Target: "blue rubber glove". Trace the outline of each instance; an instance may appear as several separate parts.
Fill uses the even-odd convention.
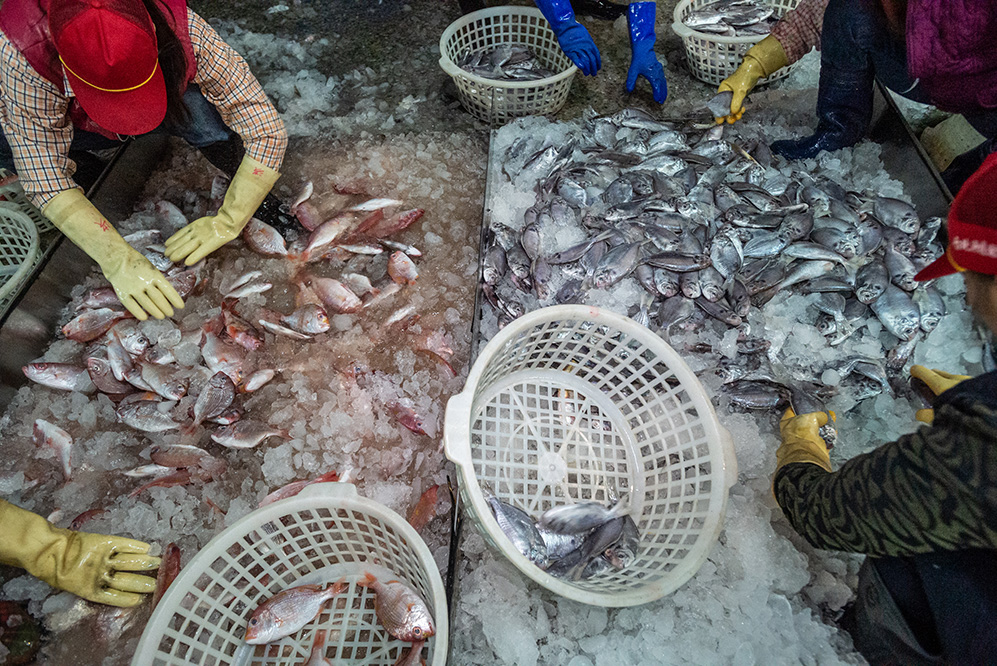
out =
[[[558,42],[562,50],[575,65],[586,75],[593,76],[601,67],[601,59],[599,51],[587,30],[577,22],[569,0],[535,0],[537,6],[550,24],[557,37]]]
[[[654,30],[656,6],[655,2],[630,3],[628,10],[628,21],[631,40],[632,59],[627,78],[626,86],[627,92],[633,92],[639,76],[644,76],[651,85],[655,102],[662,103],[667,99],[667,85],[663,67],[657,58],[653,49],[656,38]]]

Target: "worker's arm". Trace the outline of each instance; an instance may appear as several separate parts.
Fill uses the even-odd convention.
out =
[[[72,178],[77,166],[68,156],[73,137],[73,126],[68,116],[69,99],[58,88],[35,71],[6,36],[0,32],[0,125],[12,151],[20,182],[31,202],[41,210],[57,194],[78,187]]]
[[[207,100],[216,107],[226,125],[241,137],[248,156],[274,171],[279,171],[287,145],[287,135],[283,121],[244,59],[218,35],[212,27],[193,11],[188,10],[190,35],[197,67],[194,80]]]
[[[836,472],[829,472],[820,465],[809,462],[788,463],[777,471],[774,482],[775,497],[794,528],[815,547],[863,553],[876,556],[901,556],[943,550],[997,547],[997,486],[993,472],[997,467],[997,405],[981,403],[963,396],[949,397],[937,410],[934,424],[848,461]],[[992,396],[997,395],[997,375],[990,373],[965,384],[983,383]]]
[[[747,94],[754,88],[758,81],[795,62],[815,47],[819,50],[823,16],[829,0],[802,0],[795,9],[790,11],[774,25],[769,35],[747,51],[739,68],[719,85],[718,92],[733,91],[729,115],[717,118],[717,122],[733,123],[741,118],[744,112],[743,102]]]

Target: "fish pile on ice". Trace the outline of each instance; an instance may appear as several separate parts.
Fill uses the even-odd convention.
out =
[[[458,58],[457,65],[466,71],[484,78],[509,81],[526,81],[537,80],[554,76],[555,73],[543,65],[533,51],[528,47],[516,44],[500,44],[475,51],[469,50]]]
[[[263,601],[253,612],[248,621],[244,640],[251,645],[266,645],[296,633],[318,617],[327,602],[349,590],[345,578],[326,586],[312,584],[288,588]],[[373,590],[375,615],[388,634],[394,638],[413,643],[409,655],[396,663],[404,665],[420,663],[423,644],[436,633],[436,629],[429,608],[415,590],[399,580],[382,581],[368,571],[355,585]],[[322,631],[316,633],[307,664],[330,664],[325,658],[327,634]]]
[[[725,125],[676,126],[629,108],[611,116],[587,117],[561,140],[522,135],[504,150],[502,170],[518,190],[535,189],[535,201],[519,220],[492,218],[483,255],[482,292],[502,326],[533,307],[562,303],[599,303],[624,280],[633,278],[642,289],[629,314],[667,338],[713,329],[728,348],[717,354],[716,369],[733,404],[765,410],[798,399],[829,397],[837,387],[791,379],[763,329],[752,331],[748,318],[772,299],[791,293],[810,295],[812,321],[833,348],[846,342],[864,327],[873,332],[877,353],[843,354],[811,375],[817,379],[830,370],[837,381],[848,377],[857,400],[893,390],[889,381],[907,362],[918,342],[937,326],[945,310],[941,295],[930,283],[914,283],[914,274],[941,253],[938,217],[921,221],[911,204],[869,191],[848,191],[829,177],[809,173],[770,154],[766,143],[757,140],[739,141]],[[714,353],[722,350],[691,340],[683,351]]]
[[[156,477],[133,491],[133,496],[153,486],[165,487],[212,480],[226,471],[226,462],[201,447],[205,438],[229,449],[253,448],[272,436],[290,440],[288,431],[245,417],[240,397],[261,389],[282,370],[263,355],[268,333],[304,342],[330,333],[330,314],[355,313],[365,309],[379,310],[406,286],[414,284],[419,274],[412,257],[421,257],[419,249],[386,238],[422,218],[422,209],[405,210],[386,216],[385,210],[399,209],[400,200],[377,198],[349,205],[324,220],[309,202],[314,188],[309,182],[290,208],[308,233],[294,233],[290,244],[272,227],[254,217],[242,234],[245,245],[261,256],[285,258],[288,280],[297,290],[292,311],[284,314],[265,307],[243,307],[240,300],[269,291],[274,285],[262,279],[263,273],[256,269],[220,283],[218,312],[197,328],[183,328],[173,319],[165,319],[153,340],[121,305],[110,285],[92,288],[75,301],[75,316],[61,328],[64,338],[87,345],[77,363],[34,362],[22,368],[28,379],[55,390],[107,395],[116,405],[117,421],[142,433],[179,432],[180,441],[151,449],[151,463],[126,472],[131,477]],[[173,264],[165,255],[161,231],[154,229],[131,233],[124,238],[164,273],[183,298],[205,296],[204,261],[190,268]],[[53,448],[68,480],[72,472],[72,437],[57,425],[40,418],[34,424],[35,444]],[[387,405],[402,426],[425,435],[415,409],[400,402]],[[408,326],[419,317],[412,307],[403,305],[385,318],[385,329]],[[186,223],[182,213],[168,202],[160,202],[158,211],[177,225]],[[446,345],[425,350],[449,368]],[[317,265],[343,268],[337,278],[318,276]],[[224,183],[212,189],[223,194]]]
[[[687,27],[700,32],[728,36],[768,35],[772,26],[778,19],[772,6],[757,0],[719,0],[705,5],[692,12],[682,20]]]
[[[638,528],[628,513],[630,507],[623,501],[608,508],[597,502],[588,501],[551,507],[535,520],[525,511],[499,499],[483,487],[491,510],[501,530],[521,554],[551,575],[573,581],[581,580],[615,569],[624,569],[634,561],[640,540]]]

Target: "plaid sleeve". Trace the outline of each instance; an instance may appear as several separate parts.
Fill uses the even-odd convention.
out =
[[[0,125],[12,151],[16,170],[22,185],[31,202],[41,209],[59,192],[78,187],[71,177],[77,167],[68,155],[73,136],[73,126],[67,115],[69,100],[56,86],[37,73],[5,35],[0,34]]]
[[[820,45],[823,17],[829,0],[802,0],[795,9],[791,10],[778,22],[772,28],[771,33],[779,42],[783,48],[790,64],[796,62],[814,48],[820,49]]]
[[[287,143],[287,136],[283,122],[258,81],[253,75],[244,59],[218,35],[208,23],[192,11],[188,10],[190,35],[197,64],[195,79],[205,97],[216,107],[225,123],[242,137],[248,155],[275,170],[279,171]]]

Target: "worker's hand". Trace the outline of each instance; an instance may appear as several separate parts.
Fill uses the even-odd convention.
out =
[[[145,320],[150,315],[158,319],[174,315],[174,308],[184,308],[184,302],[174,288],[156,268],[141,254],[127,243],[78,188],[59,192],[44,208],[44,213],[60,231],[98,263],[122,304],[139,320]]]
[[[742,117],[744,112],[743,103],[746,96],[755,86],[760,79],[771,74],[788,64],[788,59],[780,42],[774,36],[769,35],[747,51],[739,68],[719,85],[718,92],[732,91],[733,95],[729,115],[715,118],[717,123],[734,123]]]
[[[599,51],[587,30],[577,22],[569,0],[536,0],[536,4],[550,24],[565,55],[586,75],[591,76],[596,74],[601,67],[601,57]]]
[[[910,368],[911,376],[924,382],[936,396],[948,390],[963,381],[970,378],[970,376],[954,374],[934,369],[930,369],[920,365],[915,365]],[[915,419],[929,425],[933,424],[934,410],[930,408],[926,408],[915,411]]]
[[[937,396],[953,387],[959,383],[970,378],[970,376],[954,374],[935,369],[930,369],[920,365],[915,365],[910,368],[910,375],[924,382],[932,391]]]
[[[246,155],[231,181],[223,203],[216,215],[199,218],[173,234],[166,242],[166,257],[175,262],[184,261],[186,265],[191,266],[238,236],[281,174]]]
[[[149,544],[128,538],[80,532],[57,528],[40,516],[0,500],[0,531],[5,536],[0,541],[0,563],[21,567],[36,577],[53,586],[94,602],[124,607],[135,606],[143,601],[142,594],[154,592],[156,584],[155,578],[137,573],[158,569],[160,558],[148,556]]]
[[[776,472],[787,464],[804,462],[815,464],[829,472],[832,471],[829,453],[826,445],[818,430],[828,423],[828,414],[824,412],[814,412],[797,416],[790,407],[785,413],[780,422],[780,430],[782,442],[776,453],[777,459]],[[835,414],[831,412],[832,419],[836,419]]]
[[[150,315],[157,319],[174,316],[174,307],[180,309],[184,307],[184,301],[159,270],[153,267],[147,258],[126,243],[115,252],[108,252],[100,263],[102,271],[114,289],[120,301],[133,316],[140,320],[146,320]]]
[[[667,97],[667,84],[663,67],[653,49],[656,37],[654,31],[656,6],[654,2],[640,2],[630,4],[628,8],[628,22],[631,40],[632,59],[626,83],[627,91],[633,93],[639,76],[645,77],[652,87],[653,96],[656,102],[663,103]]]

